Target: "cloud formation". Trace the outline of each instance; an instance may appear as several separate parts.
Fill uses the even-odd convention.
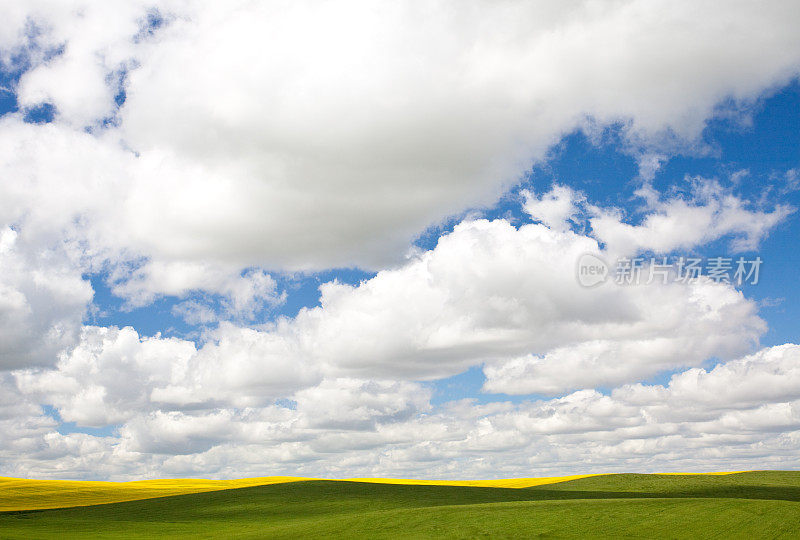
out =
[[[621,385],[675,369],[701,365],[709,358],[730,359],[750,351],[766,328],[754,304],[731,285],[704,279],[622,286],[610,282],[595,288],[583,288],[576,279],[576,265],[582,254],[607,255],[591,237],[530,222],[514,228],[506,219],[465,221],[440,238],[434,249],[418,254],[400,267],[379,272],[376,276],[353,286],[333,281],[322,284],[320,306],[301,309],[297,316],[251,328],[225,323],[207,333],[208,341],[198,350],[191,341],[141,337],[132,329],[85,327],[79,348],[62,356],[57,373],[46,371],[26,374],[27,385],[46,393],[51,386],[65,390],[50,398],[66,420],[97,426],[124,421],[116,402],[132,391],[137,397],[126,406],[130,412],[157,406],[178,409],[220,406],[262,406],[329,379],[431,380],[456,375],[471,367],[484,365],[487,392],[558,395],[577,389]],[[88,402],[98,419],[87,423],[75,410]],[[713,215],[718,209],[711,205],[696,209]],[[126,392],[114,388],[118,381],[126,381]]]
[[[795,6],[787,2],[745,3],[643,1],[534,3],[521,1],[339,2],[237,0],[226,4],[188,0],[104,2],[32,0],[10,6],[0,27],[0,61],[19,109],[0,117],[0,432],[0,473],[17,476],[111,477],[264,475],[493,477],[607,470],[738,469],[788,466],[800,445],[799,346],[790,344],[758,350],[766,328],[755,303],[730,284],[709,281],[583,288],[575,278],[576,262],[586,254],[600,258],[695,249],[723,239],[733,251],[752,250],[794,211],[787,204],[752,204],[713,180],[696,178],[687,193],[657,192],[650,182],[670,152],[696,150],[708,120],[730,109],[739,111],[800,74],[800,43]],[[462,218],[428,250],[410,249],[412,240],[430,226],[493,202],[521,179],[566,134],[580,128],[594,135],[610,127],[621,134],[621,150],[638,158],[641,182],[632,211],[596,206],[582,192],[558,182],[549,193],[521,191],[527,220]],[[142,335],[133,328],[86,324],[93,293],[89,277],[103,276],[112,292],[133,309],[170,296],[172,314],[203,330],[201,341]],[[346,266],[377,271],[353,286],[331,279],[321,284],[319,304],[262,323],[258,315],[286,300],[276,274]],[[483,392],[527,397],[482,404],[469,398],[436,405],[436,381],[468,371],[484,373]],[[640,382],[675,372],[664,386]]]
[[[4,432],[17,434],[2,445],[4,474],[46,477],[70,476],[90,470],[89,476],[119,478],[194,475],[227,477],[287,473],[339,477],[348,475],[461,478],[487,478],[521,474],[536,475],[606,471],[738,470],[752,468],[785,468],[793,465],[800,440],[800,346],[789,344],[762,350],[709,369],[695,368],[675,374],[666,385],[626,384],[606,394],[586,389],[553,399],[479,405],[469,400],[452,402],[433,412],[426,403],[430,395],[414,384],[331,378],[293,395],[294,406],[268,405],[262,407],[137,411],[112,436],[98,437],[77,433],[62,436],[52,431],[53,420],[37,415],[6,376],[4,395],[17,395],[17,400],[2,403]]]
[[[31,175],[38,186],[74,185],[81,194],[87,166],[109,202],[43,197],[88,217],[84,223],[120,232],[103,244],[155,259],[299,269],[360,265],[376,269],[399,258],[415,235],[446,216],[493,200],[564,134],[591,121],[597,126],[622,123],[634,147],[696,138],[721,101],[748,102],[798,74],[800,46],[790,2],[744,3],[721,11],[714,2],[564,2],[556,6],[524,2],[438,2],[415,6],[356,1],[332,5],[316,2],[162,2],[156,7],[134,0],[111,9],[100,2],[27,2],[10,11],[0,44],[8,62],[12,51],[23,51],[29,63],[14,90],[22,109],[53,104],[67,155],[40,156],[33,168],[13,168],[13,176]],[[35,138],[53,136],[54,127],[23,128],[7,118],[5,129],[36,131]],[[106,159],[76,160],[93,141]],[[38,197],[19,202],[28,209],[41,201]]]
[[[0,229],[0,370],[26,367],[33,365],[53,365],[61,351],[76,344],[80,325],[93,294],[91,286],[60,253],[38,253],[19,241],[17,231],[8,227]]]

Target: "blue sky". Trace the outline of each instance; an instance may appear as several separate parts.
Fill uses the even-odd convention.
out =
[[[595,9],[582,2],[549,9],[524,3],[477,3],[473,15],[462,15],[446,0],[422,28],[414,11],[345,1],[337,10],[310,0],[288,10],[272,3],[223,6],[127,1],[111,12],[94,1],[14,6],[0,35],[0,321],[0,383],[6,396],[0,421],[11,437],[0,443],[1,473],[10,476],[123,479],[182,476],[235,477],[276,474],[326,476],[507,477],[586,472],[795,468],[800,429],[800,349],[795,321],[800,317],[800,253],[800,41],[785,3],[719,12],[713,3],[684,7],[626,2]],[[736,286],[707,280],[583,288],[573,273],[581,255],[613,260],[623,257],[761,257],[759,283]],[[670,27],[686,28],[680,48]]]

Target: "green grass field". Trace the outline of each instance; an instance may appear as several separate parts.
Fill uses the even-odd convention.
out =
[[[800,472],[747,472],[723,476],[679,475],[605,475],[522,489],[385,484],[330,481],[306,481],[199,493],[101,505],[59,509],[0,513],[0,538],[151,538],[155,537],[318,538],[477,538],[587,537],[670,538],[800,538]]]

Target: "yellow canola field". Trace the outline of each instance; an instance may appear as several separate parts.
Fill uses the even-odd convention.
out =
[[[134,481],[128,482],[41,480],[34,480],[0,477],[0,511],[34,510],[94,505],[212,491],[318,479],[318,478],[275,476],[230,480],[180,479]],[[376,478],[351,478],[343,481],[392,484],[514,488],[524,488],[579,479],[598,475],[596,473],[556,477],[524,478],[493,480],[475,480],[453,481]],[[709,474],[713,475],[732,474],[736,472],[715,472],[711,473],[660,473],[665,474]]]
[[[301,477],[280,477],[279,476],[233,480],[178,479],[170,480],[149,480],[126,482],[44,480],[32,480],[0,477],[0,511],[46,509],[102,504],[202,492],[306,480]]]
[[[518,488],[524,488],[567,481],[599,475],[597,474],[584,474],[582,475],[576,475],[556,477],[526,478],[503,479],[497,480],[475,480],[453,481],[427,480],[417,480],[382,478],[356,478],[348,479],[348,481],[359,482],[392,484],[411,485],[427,485],[450,486],[475,487]]]
[[[598,473],[594,474],[585,474],[555,477],[519,478],[492,480],[475,480],[453,481],[396,479],[388,478],[357,478],[347,479],[347,481],[377,483],[411,485],[429,485],[452,486],[483,487],[514,488],[525,488],[568,481],[603,475],[608,473]],[[724,475],[737,474],[744,471],[726,472],[686,473],[685,472],[653,473],[660,475]]]

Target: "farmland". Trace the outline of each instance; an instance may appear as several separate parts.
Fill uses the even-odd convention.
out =
[[[599,475],[552,481],[526,487],[487,487],[480,485],[448,485],[295,479],[245,487],[205,484],[216,489],[122,502],[46,510],[21,509],[0,513],[0,536],[7,538],[53,537],[72,538],[224,537],[255,538],[339,537],[356,538],[468,538],[482,536],[513,538],[547,537],[644,537],[767,538],[797,537],[800,530],[800,472],[763,471],[723,475],[652,475],[630,474]],[[5,505],[13,504],[13,495],[4,494]],[[67,488],[59,495],[69,501]]]

